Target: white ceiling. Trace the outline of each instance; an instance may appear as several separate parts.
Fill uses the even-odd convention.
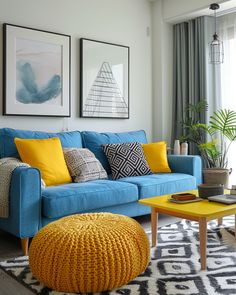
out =
[[[214,12],[207,7],[196,10],[194,11],[190,11],[187,13],[182,14],[174,17],[166,18],[165,19],[166,22],[173,23],[173,24],[176,23],[183,22],[183,21],[198,17],[198,16],[209,15],[214,15]],[[236,12],[236,0],[220,0],[222,1],[217,1],[219,4],[221,9],[217,10],[217,16],[219,16],[232,12]],[[214,0],[212,0],[212,3],[214,3]],[[174,0],[177,1],[179,0]],[[166,0],[162,0],[164,1]]]
[[[236,0],[232,0],[219,4],[221,9],[217,10],[217,15],[219,16],[236,10]],[[201,15],[212,15],[214,14],[213,11],[208,8],[206,9],[205,9],[201,11]]]

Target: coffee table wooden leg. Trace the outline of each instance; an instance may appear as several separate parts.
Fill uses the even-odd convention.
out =
[[[199,226],[200,242],[200,256],[201,266],[201,270],[205,270],[206,268],[206,256],[207,238],[207,223],[206,218],[200,218],[199,222]]]
[[[218,226],[221,226],[223,223],[223,218],[218,218]]]
[[[152,247],[155,247],[156,246],[157,232],[157,226],[158,214],[155,208],[152,208],[151,214],[151,218],[152,232]]]

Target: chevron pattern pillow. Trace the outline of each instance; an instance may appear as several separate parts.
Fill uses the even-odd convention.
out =
[[[143,150],[141,144],[136,142],[131,143],[111,144],[102,145],[103,150],[106,155],[111,168],[112,173],[112,177],[114,180],[125,177],[131,176],[135,176],[148,175],[152,173],[145,158]]]

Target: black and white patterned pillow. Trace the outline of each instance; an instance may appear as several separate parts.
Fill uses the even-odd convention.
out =
[[[130,142],[132,143],[110,144],[102,145],[103,150],[106,155],[111,168],[112,174],[112,179],[117,179],[130,176],[135,176],[148,175],[152,173],[145,158],[141,144],[136,142]]]
[[[101,164],[95,156],[91,151],[85,148],[64,148],[63,150],[66,163],[71,176],[74,182],[83,182],[100,179],[105,179],[107,178],[107,174]]]

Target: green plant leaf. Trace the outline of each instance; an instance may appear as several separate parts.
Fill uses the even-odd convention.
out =
[[[216,130],[210,126],[206,124],[200,123],[196,124],[195,123],[195,128],[201,129],[205,131],[207,133],[212,136],[216,133]]]
[[[231,110],[222,109],[215,112],[214,111],[214,115],[210,117],[210,124],[213,129],[216,130],[220,131],[221,133],[231,141],[232,141],[236,140],[236,112]]]
[[[203,111],[207,111],[208,109],[208,104],[206,100],[200,100],[198,103],[194,104],[188,104],[187,109],[186,107],[186,111],[192,112],[195,113],[201,113]]]

